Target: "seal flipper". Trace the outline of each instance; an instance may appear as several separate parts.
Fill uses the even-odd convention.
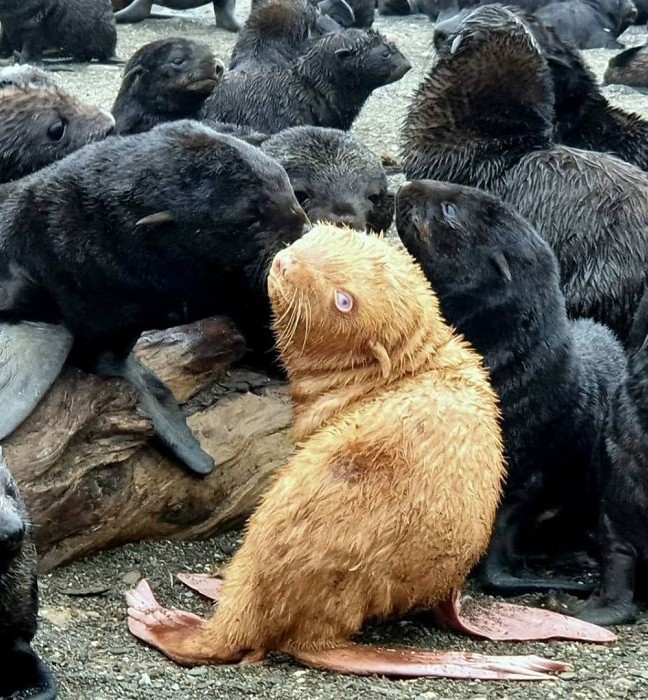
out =
[[[199,593],[208,599],[218,602],[220,598],[224,581],[222,579],[204,574],[200,574],[184,573],[182,572],[175,575],[181,582],[189,588]]]
[[[114,18],[117,23],[132,23],[142,21],[150,17],[153,3],[153,0],[134,0],[130,5],[114,14]]]
[[[124,360],[112,352],[105,352],[97,360],[96,371],[105,376],[120,377],[130,382],[138,391],[140,406],[152,422],[156,434],[165,446],[189,469],[196,474],[203,476],[212,472],[215,465],[214,461],[202,448],[188,426],[183,413],[169,388],[154,374],[143,366],[131,352]]]
[[[58,695],[57,686],[52,674],[29,644],[23,641],[17,641],[3,656],[3,671],[0,680],[0,697],[5,698],[13,697],[17,694],[21,697],[29,697],[29,700],[54,700]],[[29,691],[39,691],[34,693]]]
[[[476,679],[529,680],[546,680],[568,668],[566,664],[533,656],[489,656],[460,652],[432,652],[413,649],[390,649],[351,644],[335,649],[312,652],[285,650],[302,664],[317,668],[361,675],[379,674],[404,677],[425,676]],[[181,650],[188,639],[201,633],[205,621],[196,615],[176,609],[164,609],[157,602],[147,582],[144,578],[136,588],[126,594],[129,630],[134,636],[152,646],[182,665],[206,663],[234,663],[247,657],[243,652],[232,655],[231,659],[219,661],[208,657],[189,657]],[[254,651],[249,655],[257,662],[262,654]]]
[[[0,324],[0,400],[3,408],[0,414],[0,441],[8,436],[30,415],[61,372],[72,346],[72,336],[67,329],[59,325],[29,322],[12,324]]]
[[[495,641],[531,641],[555,639],[571,640],[598,643],[613,642],[618,638],[611,632],[588,622],[575,621],[575,619],[559,613],[542,609],[496,602],[487,606],[472,606],[467,614],[462,614],[460,592],[456,589],[448,600],[435,609],[435,619],[454,631],[481,637]]]
[[[288,652],[302,664],[320,669],[355,675],[384,675],[398,677],[430,677],[487,680],[551,680],[554,674],[568,670],[567,664],[532,655],[506,656],[490,656],[467,652],[440,652],[422,651],[411,648],[394,649],[352,644],[339,648],[313,652]]]

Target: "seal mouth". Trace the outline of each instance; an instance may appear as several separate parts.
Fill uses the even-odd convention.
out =
[[[184,89],[191,92],[202,93],[212,93],[220,81],[220,77],[211,77],[209,78],[201,78],[189,81],[184,85]]]

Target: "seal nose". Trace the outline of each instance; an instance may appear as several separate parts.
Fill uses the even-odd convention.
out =
[[[295,266],[296,262],[294,255],[288,248],[279,252],[275,257],[272,264],[272,273],[281,276],[285,276],[288,271]]]
[[[217,59],[215,62],[214,69],[214,74],[216,78],[221,78],[225,72],[225,68],[223,62]]]
[[[25,534],[25,525],[18,513],[10,504],[8,499],[4,498],[0,500],[0,553],[2,556],[14,554],[19,550]]]

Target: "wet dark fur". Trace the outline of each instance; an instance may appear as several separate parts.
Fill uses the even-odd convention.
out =
[[[538,9],[535,14],[546,26],[554,28],[559,38],[579,49],[608,48],[606,49],[623,48],[622,44],[615,39],[632,24],[637,14],[636,8],[631,0],[566,0],[562,2],[555,2]]]
[[[311,221],[325,220],[339,224],[344,224],[359,230],[369,229],[378,232],[387,230],[391,224],[393,216],[393,197],[388,191],[387,178],[378,156],[346,132],[318,127],[305,126],[287,129],[273,136],[261,146],[264,152],[276,159],[286,170],[298,200]]]
[[[440,49],[437,61],[413,98],[403,129],[403,159],[409,179],[432,178],[492,190],[513,206],[544,236],[558,258],[568,310],[572,316],[589,316],[607,324],[624,340],[630,327],[634,310],[642,293],[644,269],[648,266],[648,176],[642,171],[609,155],[554,146],[553,85],[549,69],[536,40],[521,19],[506,9],[491,5],[474,11]]]
[[[12,50],[20,51],[20,63],[39,63],[44,49],[60,49],[63,53],[81,61],[89,61],[94,58],[105,61],[114,57],[117,40],[116,26],[112,11],[110,0],[0,0],[0,21],[2,25],[2,49],[5,56]]]
[[[214,89],[224,70],[223,64],[215,59],[211,50],[206,44],[182,38],[170,38],[152,42],[138,49],[125,66],[121,87],[112,108],[117,133],[128,134],[146,131],[163,122],[197,117],[204,102]]]
[[[551,73],[554,91],[554,138],[556,142],[569,146],[612,154],[644,170],[648,170],[648,122],[638,115],[629,113],[610,104],[600,90],[595,77],[586,65],[579,52],[558,38],[554,31],[545,27],[537,18],[528,13],[517,12],[518,16],[528,25],[540,46]],[[466,14],[435,25],[434,42],[437,51],[459,27]]]
[[[30,691],[29,697],[41,700],[49,700],[56,697],[56,686],[51,674],[31,648],[30,644],[37,630],[38,592],[36,573],[36,551],[32,541],[31,526],[16,484],[6,465],[0,447],[0,668],[0,698],[14,697],[14,693]]]
[[[355,17],[354,27],[368,29],[372,27],[375,15],[376,4],[375,0],[347,0],[353,10]]]
[[[229,69],[233,70],[251,72],[265,67],[288,68],[307,50],[311,33],[316,31],[316,25],[318,14],[316,8],[306,0],[270,0],[253,8],[238,37],[232,52]]]
[[[269,69],[252,73],[228,72],[204,105],[203,117],[249,126],[263,132],[274,133],[288,127],[308,124],[348,130],[373,90],[400,79],[411,65],[394,45],[376,32],[349,29],[327,34],[316,41],[310,50],[290,68]]]
[[[570,539],[583,541],[596,522],[595,473],[593,460],[601,435],[611,394],[620,383],[626,365],[623,349],[608,329],[588,319],[570,321],[567,317],[563,295],[560,289],[558,264],[548,245],[522,217],[496,197],[478,190],[440,182],[420,181],[405,186],[397,193],[396,220],[399,234],[408,251],[418,260],[439,298],[444,316],[484,356],[494,387],[501,399],[504,438],[508,467],[504,496],[487,556],[479,571],[486,589],[511,594],[561,587],[557,581],[515,579],[509,575],[519,561],[520,536],[546,511],[558,511],[575,530]],[[455,211],[443,211],[449,202]]]
[[[623,84],[640,88],[648,88],[648,44],[644,44],[643,46],[627,49],[611,59],[606,70],[604,77],[604,83],[609,84]]]
[[[97,107],[84,103],[59,88],[49,80],[45,82],[29,67],[26,72],[0,71],[0,182],[7,182],[27,175],[75,151],[88,143],[103,139],[113,131],[114,121],[110,115]]]
[[[601,514],[599,526],[599,537],[602,549],[601,586],[584,606],[576,608],[575,613],[580,617],[602,625],[620,624],[634,621],[637,613],[634,597],[637,568],[648,563],[648,345],[645,341],[648,333],[648,290],[639,305],[632,331],[626,378],[612,399],[605,434],[605,453],[608,459],[601,462],[606,467],[601,475]]]
[[[163,416],[177,426],[183,419],[167,388],[152,375],[144,373],[129,353],[143,329],[168,327],[186,309],[196,309],[194,318],[223,312],[230,315],[252,339],[263,338],[270,347],[269,308],[264,283],[267,264],[278,250],[301,235],[307,219],[296,200],[285,171],[267,155],[235,138],[217,133],[196,122],[180,121],[159,126],[148,132],[95,144],[24,180],[14,188],[3,206],[3,224],[0,230],[0,321],[38,320],[64,324],[74,335],[73,361],[83,368],[111,376],[124,376],[136,386],[156,429],[156,416]],[[209,462],[195,456],[196,444],[188,448],[198,462],[200,474],[210,470]],[[140,219],[161,212],[167,212],[159,223],[137,223]],[[25,214],[37,208],[41,216],[35,218]]]

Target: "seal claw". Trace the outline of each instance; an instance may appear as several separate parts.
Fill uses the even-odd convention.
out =
[[[196,574],[185,572],[176,573],[176,578],[189,588],[199,593],[210,600],[219,601],[221,596],[223,584],[223,580],[219,578],[210,576],[206,574]]]

